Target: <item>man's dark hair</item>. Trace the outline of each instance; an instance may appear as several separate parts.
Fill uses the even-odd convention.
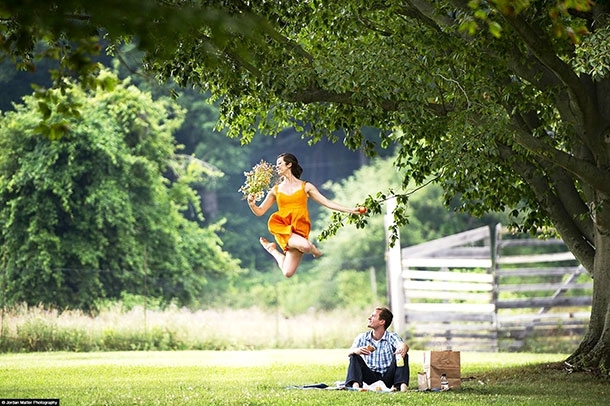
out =
[[[384,320],[385,322],[384,327],[386,331],[388,328],[391,324],[393,320],[393,315],[391,311],[388,308],[384,307],[378,307],[375,309],[380,311],[379,315],[379,319]]]

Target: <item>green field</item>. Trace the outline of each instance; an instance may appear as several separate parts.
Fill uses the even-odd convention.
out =
[[[344,350],[264,350],[260,351],[192,351],[146,352],[38,353],[0,355],[0,398],[59,398],[61,406],[74,405],[362,405],[387,405],[398,404],[421,405],[597,405],[608,404],[609,382],[585,374],[569,374],[556,366],[566,355],[511,353],[462,353],[462,389],[441,393],[410,391],[406,393],[385,393],[294,389],[289,387],[322,382],[331,385],[344,379],[347,360]],[[410,354],[411,388],[416,388],[417,372],[422,370],[423,352],[413,350]]]

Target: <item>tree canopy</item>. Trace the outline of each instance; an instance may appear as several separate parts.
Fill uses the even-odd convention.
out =
[[[172,133],[182,122],[185,113],[170,100],[154,100],[127,82],[122,83],[108,72],[102,72],[100,80],[109,86],[90,93],[75,85],[53,92],[56,104],[50,106],[33,95],[25,97],[23,104],[0,117],[0,217],[6,297],[11,301],[91,309],[98,300],[120,298],[124,293],[138,294],[183,304],[191,304],[203,300],[206,286],[216,278],[237,271],[240,267],[222,248],[214,225],[205,228],[185,219],[182,212],[197,199],[189,183],[214,175],[195,163],[187,163],[176,154]],[[41,125],[64,127],[61,138],[53,139],[42,136]],[[87,112],[77,118],[65,110],[68,102]],[[176,171],[177,181],[170,184],[163,174]]]
[[[581,345],[568,360],[575,365],[610,368],[610,213],[607,209],[610,190],[610,103],[608,2],[582,0],[533,2],[508,0],[480,1],[336,1],[315,0],[294,2],[243,1],[151,2],[134,17],[131,0],[111,6],[76,2],[30,2],[23,8],[16,2],[4,2],[3,20],[9,34],[3,37],[3,50],[14,55],[28,48],[20,39],[49,38],[53,41],[79,33],[73,27],[103,28],[112,40],[126,34],[139,41],[146,52],[145,67],[163,78],[212,92],[220,101],[221,122],[229,128],[229,134],[248,141],[256,131],[272,135],[291,125],[318,141],[321,137],[340,138],[348,148],[374,151],[371,141],[363,138],[361,129],[366,125],[380,129],[382,146],[397,145],[396,166],[404,170],[403,186],[433,178],[443,187],[447,201],[459,196],[462,208],[474,214],[511,209],[517,227],[528,232],[552,226],[595,280],[590,326]],[[394,218],[404,223],[404,207],[409,197],[396,189],[400,202]],[[379,198],[372,196],[367,200],[372,212],[380,212]],[[32,14],[40,19],[24,15],[30,3],[37,4]],[[177,16],[185,17],[178,26],[172,24]]]

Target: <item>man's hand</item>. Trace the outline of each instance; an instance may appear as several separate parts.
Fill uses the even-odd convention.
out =
[[[375,350],[374,347],[370,346],[363,346],[365,347],[361,347],[353,348],[351,349],[349,355],[353,354],[362,355],[370,355]]]
[[[401,343],[397,348],[395,354],[399,354],[404,358],[409,350],[409,346],[405,343]]]

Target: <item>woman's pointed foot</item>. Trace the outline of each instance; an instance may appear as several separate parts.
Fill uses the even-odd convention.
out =
[[[313,251],[312,249],[312,254],[314,258],[318,258],[322,256],[323,254],[318,248],[314,246]]]
[[[274,242],[269,242],[266,238],[262,237],[259,240],[260,243],[267,252],[272,253],[272,251],[277,250],[276,245]]]

